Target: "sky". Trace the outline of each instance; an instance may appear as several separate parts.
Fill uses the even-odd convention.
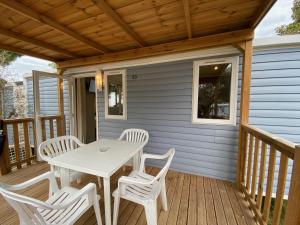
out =
[[[291,10],[293,4],[293,0],[278,0],[273,7],[264,18],[256,29],[255,34],[255,38],[260,38],[276,36],[275,29],[277,26],[290,23],[292,21],[291,16],[292,11]],[[22,80],[24,75],[32,73],[31,70],[38,70],[46,72],[55,72],[55,69],[49,66],[50,62],[43,60],[27,56],[22,56],[6,68],[6,71],[11,74],[13,74],[16,80]]]

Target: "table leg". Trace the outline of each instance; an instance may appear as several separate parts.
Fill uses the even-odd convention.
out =
[[[105,213],[105,224],[107,225],[111,225],[111,201],[110,184],[110,178],[103,178],[104,193],[104,197]]]
[[[69,169],[61,168],[60,169],[60,173],[61,187],[70,186],[70,176]]]

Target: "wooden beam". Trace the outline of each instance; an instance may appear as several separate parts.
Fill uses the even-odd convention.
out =
[[[33,10],[29,7],[21,3],[14,0],[0,0],[0,5],[1,5],[25,16],[31,19],[41,23],[49,26],[60,32],[73,38],[85,44],[90,47],[95,49],[101,52],[109,52],[109,50],[105,47],[91,40],[80,35],[76,32],[65,26],[59,23],[47,16],[39,13]]]
[[[58,133],[60,136],[65,135],[65,124],[64,107],[64,98],[63,94],[64,88],[63,74],[65,70],[66,69],[57,69],[57,73],[59,76],[58,80],[56,81],[58,82],[57,84],[58,90],[57,88],[58,94],[58,110],[60,117],[59,122],[57,119],[57,124],[61,124],[58,127]]]
[[[251,22],[250,26],[252,27],[250,28],[256,28],[257,26],[261,21],[267,13],[272,7],[276,2],[278,0],[264,0],[262,5],[257,11],[256,15],[252,18],[254,18]]]
[[[240,52],[244,54],[245,48],[245,42],[239,42],[241,43],[236,43],[232,45],[240,51]]]
[[[1,28],[0,29],[0,35],[1,35],[25,42],[26,42],[39,47],[50,50],[54,52],[63,54],[74,58],[79,57],[77,54],[70,52],[66,50],[45,42],[31,38],[32,37],[27,37],[21,34],[8,30]]]
[[[245,42],[245,49],[243,61],[242,84],[241,97],[240,118],[240,124],[247,124],[249,120],[249,110],[250,96],[251,76],[252,68],[251,70],[252,64],[252,57],[253,51],[252,40],[250,40]]]
[[[243,133],[242,125],[248,123],[249,119],[249,111],[250,95],[251,77],[252,55],[253,51],[252,40],[247,40],[249,41],[245,41],[245,46],[243,62],[242,80],[240,108],[240,119],[239,138],[238,151],[236,179],[236,183],[238,188],[241,189],[241,185],[243,178],[242,165],[244,165],[243,159],[244,161],[245,159],[246,150],[247,148],[245,142],[244,144],[245,138],[245,133]]]
[[[146,47],[119,52],[106,54],[98,56],[88,57],[77,59],[65,61],[57,62],[58,67],[62,68],[66,68],[80,66],[112,62],[134,59],[168,54],[189,51],[199,49],[212,47],[230,45],[239,42],[253,39],[253,29],[244,29],[246,30],[241,30],[213,35],[206,36],[202,37],[179,41],[163,44]]]
[[[190,11],[189,0],[182,0],[183,4],[184,11],[186,24],[188,36],[188,38],[190,38],[191,40],[192,36],[192,31],[191,24]]]
[[[141,47],[147,46],[146,45],[146,44],[140,36],[134,32],[130,26],[126,23],[123,20],[109,5],[105,0],[92,0],[97,7],[99,8],[109,17],[124,30],[127,34],[129,36]]]
[[[34,57],[46,60],[54,62],[57,60],[53,59],[55,58],[49,57],[48,56],[33,52],[32,51],[19,48],[7,45],[1,44],[0,45],[0,49],[2,49],[13,52]]]

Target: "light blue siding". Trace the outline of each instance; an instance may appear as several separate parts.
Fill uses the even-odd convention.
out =
[[[125,128],[141,128],[147,130],[150,135],[149,143],[144,150],[146,152],[162,154],[172,147],[175,147],[176,153],[171,167],[174,169],[207,176],[231,180],[235,177],[236,160],[237,126],[211,125],[191,124],[193,61],[188,59],[187,61],[159,64],[139,67],[127,68],[127,120],[108,120],[104,119],[104,101],[103,94],[100,94],[98,99],[99,111],[99,135],[103,137],[114,138],[118,137]],[[133,75],[138,78],[133,80]]]
[[[114,138],[118,137],[123,129],[136,127],[148,130],[150,134],[150,140],[144,151],[161,154],[171,147],[176,147],[176,153],[172,167],[174,169],[222,179],[234,180],[235,176],[237,149],[237,126],[205,125],[191,123],[192,93],[192,73],[193,67],[192,60],[127,68],[128,110],[128,120],[104,120],[104,101],[103,94],[98,95],[99,125],[99,135],[103,137]],[[270,132],[300,144],[300,48],[298,49],[284,49],[261,51],[256,51],[253,57],[250,114],[250,123]],[[241,81],[239,78],[237,119],[239,119],[239,106]],[[290,163],[287,180],[289,184],[291,167]],[[276,171],[278,171],[279,157],[276,164]],[[241,77],[241,63],[239,77]],[[132,79],[134,74],[137,79]]]

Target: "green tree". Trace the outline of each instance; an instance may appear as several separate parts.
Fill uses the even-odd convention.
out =
[[[292,16],[293,22],[289,24],[285,25],[282,25],[276,28],[276,33],[280,35],[296,34],[300,34],[300,0],[294,0],[292,10]]]
[[[1,67],[5,67],[9,65],[9,64],[17,59],[17,58],[21,55],[13,52],[12,52],[0,49],[0,65]]]

